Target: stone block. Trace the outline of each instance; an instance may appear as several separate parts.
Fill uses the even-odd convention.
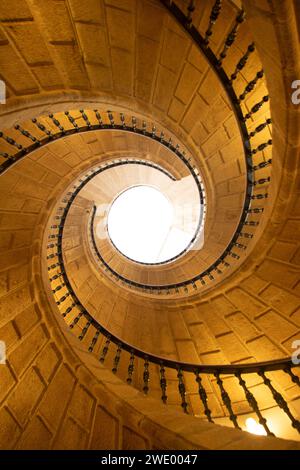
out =
[[[21,337],[25,335],[28,331],[32,329],[34,325],[38,322],[40,318],[40,314],[37,306],[33,304],[34,305],[31,305],[16,316],[14,320],[14,324]]]
[[[300,306],[300,302],[299,298],[295,295],[281,288],[271,284],[261,293],[261,297],[273,307],[277,309],[284,314],[289,315]]]
[[[2,77],[6,83],[12,83],[15,91],[20,94],[25,93],[34,93],[38,92],[38,86],[36,81],[30,71],[25,65],[25,64],[14,49],[10,44],[2,44],[0,47],[0,62],[5,64],[5,68],[2,69]],[[16,75],[16,70],[22,70],[22,73]]]
[[[40,353],[37,357],[35,364],[35,366],[39,372],[40,376],[42,376],[45,381],[49,382],[51,379],[61,361],[61,355],[57,348],[54,344],[51,343],[45,347]]]
[[[66,418],[63,423],[61,428],[55,440],[53,445],[53,449],[58,450],[72,450],[76,449],[78,450],[85,449],[87,446],[88,435],[85,430],[80,427],[72,418]]]
[[[119,425],[118,418],[109,413],[109,411],[101,406],[98,406],[96,410],[94,424],[90,446],[90,449],[98,450],[115,449],[119,449]]]
[[[8,450],[13,448],[15,444],[16,440],[17,440],[21,433],[21,428],[12,416],[8,409],[3,407],[0,411],[0,420],[1,424],[0,429],[0,444],[2,450]]]
[[[256,297],[252,296],[239,288],[234,288],[226,293],[226,295],[231,302],[239,309],[248,316],[252,318],[261,313],[267,308],[267,305],[259,301]]]
[[[57,429],[61,419],[70,399],[75,381],[75,378],[69,369],[63,364],[59,369],[50,383],[39,407],[39,412],[44,419],[50,424],[53,429]],[[73,448],[76,448],[73,442]]]
[[[156,85],[154,96],[154,103],[157,107],[163,111],[168,109],[173,93],[176,81],[176,75],[170,70],[164,67],[160,66],[158,70]]]
[[[149,2],[143,2],[138,2],[137,7],[138,7],[137,16],[137,28],[138,34],[153,39],[159,42],[162,31],[164,19],[164,10],[160,8],[160,4],[153,4]]]
[[[163,49],[161,53],[160,64],[177,75],[181,68],[182,58],[185,57],[189,43],[187,38],[170,29],[166,29],[164,36],[164,45]]]
[[[132,93],[134,77],[133,76],[133,67],[134,59],[132,54],[121,49],[117,48],[112,48],[111,51],[112,68],[114,84],[115,88],[117,92],[131,95]],[[121,81],[118,77],[122,77]]]
[[[67,412],[81,424],[83,428],[88,429],[90,428],[91,424],[92,415],[95,407],[95,398],[83,387],[78,384],[74,392]]]
[[[231,327],[234,331],[243,341],[247,341],[256,337],[261,333],[257,326],[247,318],[247,316],[240,312],[229,314],[226,318]]]
[[[231,362],[235,362],[236,363],[245,359],[251,357],[251,354],[234,333],[229,333],[218,337],[218,343],[222,352],[226,355],[227,359]]]
[[[10,294],[4,295],[6,296],[1,297],[0,302],[0,324],[6,323],[10,319],[14,318],[20,312],[27,308],[31,304],[32,300],[32,295],[28,286],[29,285],[21,287]]]
[[[178,353],[178,357],[180,361],[184,362],[199,363],[199,357],[193,341],[191,340],[176,340],[176,348]]]
[[[33,330],[23,341],[19,343],[17,348],[10,354],[9,359],[11,366],[12,364],[13,369],[18,376],[22,374],[34,359],[37,353],[43,346],[47,340],[47,334],[44,327],[40,325]]]
[[[123,426],[122,431],[122,449],[125,450],[139,450],[148,449],[149,445],[147,441],[144,436],[125,426]]]
[[[109,54],[109,50],[106,37],[106,32],[105,28],[95,24],[85,24],[78,23],[76,26],[82,50],[83,50],[84,58],[85,62],[97,63],[106,66],[110,66]]]
[[[5,364],[0,364],[0,376],[1,384],[0,397],[0,401],[2,401],[16,384],[16,380],[11,371],[10,368],[7,363]],[[2,338],[0,339],[5,341],[5,338],[1,337]]]
[[[273,360],[281,358],[285,355],[282,350],[275,345],[267,336],[263,335],[247,342],[247,347],[250,351],[255,359],[258,361],[262,361]]]
[[[187,62],[186,62],[182,71],[180,77],[175,93],[175,96],[184,103],[187,104],[190,100],[197,88],[200,82],[202,74],[193,66]],[[205,116],[202,117],[205,119]]]
[[[193,99],[189,106],[181,123],[182,127],[186,130],[189,134],[197,122],[204,120],[209,108],[203,99],[197,93],[193,98]],[[206,144],[203,144],[206,150]]]
[[[100,24],[104,23],[105,19],[104,14],[104,9],[102,3],[97,0],[69,0],[68,4],[69,3],[72,14],[72,17],[75,22],[91,23]]]
[[[106,12],[108,28],[109,40],[111,47],[116,48],[121,48],[125,50],[131,51],[133,49],[134,39],[133,31],[134,31],[133,20],[134,22],[134,16],[129,12],[115,8],[110,8],[106,8]]]
[[[10,395],[8,399],[8,404],[11,410],[12,410],[18,421],[20,423],[24,426],[36,406],[37,406],[39,398],[40,398],[45,388],[40,378],[37,374],[34,369],[30,369],[24,376],[21,381]]]
[[[49,450],[52,438],[52,434],[43,422],[38,416],[34,416],[30,421],[17,444],[17,449],[24,450]]]

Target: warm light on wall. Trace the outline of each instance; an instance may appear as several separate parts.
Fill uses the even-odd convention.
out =
[[[245,422],[246,428],[247,431],[253,434],[260,435],[267,435],[267,434],[264,428],[261,424],[258,424],[254,418],[247,418]]]

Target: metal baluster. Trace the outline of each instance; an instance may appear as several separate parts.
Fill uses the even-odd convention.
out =
[[[117,351],[115,356],[114,359],[112,371],[115,375],[117,372],[117,371],[119,363],[122,350],[122,348],[121,350],[122,344],[120,343],[118,343]]]
[[[286,414],[289,418],[292,423],[292,425],[300,434],[300,421],[299,421],[294,417],[289,408],[287,403],[283,397],[273,386],[270,379],[265,375],[265,372],[261,371],[257,373],[263,378],[264,383],[269,389],[270,390],[275,401],[278,405]]]
[[[53,253],[49,255],[48,254],[46,258],[47,260],[52,259],[55,257],[60,255],[62,253],[60,252],[55,252],[57,253]]]
[[[91,124],[84,110],[82,109],[80,110],[79,110],[81,114],[83,119],[86,123],[86,124],[90,129],[91,125]]]
[[[53,138],[54,137],[51,131],[47,129],[44,125],[39,122],[38,122],[36,118],[33,118],[32,121],[37,127],[49,137]]]
[[[299,387],[300,385],[300,381],[299,377],[295,375],[292,371],[290,366],[283,369],[285,373],[287,373],[291,378],[292,382],[298,385]]]
[[[192,15],[195,9],[195,7],[194,0],[190,0],[187,10],[188,10],[187,16],[186,27],[189,28],[191,27],[192,23]]]
[[[59,266],[60,266],[60,262],[58,262],[56,263],[51,265],[46,269],[49,271]]]
[[[91,324],[91,321],[87,321],[87,322],[82,330],[82,331],[78,338],[79,338],[80,341],[84,338]]]
[[[66,312],[62,313],[62,317],[64,318],[68,315],[67,314],[71,312],[76,305],[76,303],[74,302],[64,311]]]
[[[228,50],[232,45],[234,42],[236,38],[237,32],[240,25],[244,20],[245,18],[245,13],[242,9],[238,14],[236,18],[234,26],[230,32],[227,37],[222,51],[220,54],[218,61],[218,65],[221,66],[223,62],[227,55]]]
[[[253,137],[258,133],[264,130],[267,126],[271,124],[272,122],[271,118],[268,118],[265,122],[257,126],[254,131],[250,132],[249,136],[252,138]]]
[[[136,131],[137,121],[135,116],[132,116],[132,126],[135,133]]]
[[[209,25],[207,30],[205,34],[204,42],[207,47],[208,47],[210,38],[212,35],[213,26],[214,26],[219,16],[221,9],[222,5],[222,1],[220,0],[216,0],[211,12],[210,16]]]
[[[270,182],[270,177],[265,177],[267,178],[261,178],[257,180],[252,181],[250,184],[253,186],[255,186],[263,184]]]
[[[19,125],[17,125],[19,124],[15,125],[15,129],[19,131],[22,135],[30,139],[31,141],[40,145],[42,143],[28,131],[23,128]]]
[[[233,242],[233,245],[238,248],[241,249],[245,250],[246,248],[246,246],[237,242]]]
[[[152,138],[155,138],[156,134],[156,129],[155,125],[152,125],[152,135],[151,133]]]
[[[253,155],[257,153],[258,152],[262,151],[269,146],[273,145],[272,144],[272,139],[269,139],[268,141],[261,144],[256,148],[251,151],[252,156]]]
[[[218,274],[222,274],[222,272],[218,267],[214,267],[214,269]]]
[[[100,359],[99,359],[101,363],[104,363],[105,358],[107,354],[111,340],[111,336],[109,335],[108,335],[101,353]]]
[[[134,352],[132,349],[130,356],[130,358],[128,368],[128,372],[127,383],[130,384],[132,383],[132,377],[134,370],[134,363],[135,355],[134,357]]]
[[[115,126],[113,115],[111,111],[107,111],[109,120],[110,120],[110,124],[113,129]]]
[[[98,338],[100,334],[100,329],[97,329],[93,338],[88,349],[89,352],[92,353],[96,344],[98,340]]]
[[[229,263],[223,259],[221,260],[222,264],[224,264],[225,267],[229,267],[230,265],[230,263]]]
[[[198,384],[198,391],[199,395],[204,407],[204,412],[209,422],[214,422],[211,416],[212,413],[208,406],[208,402],[207,404],[208,399],[206,391],[203,385],[202,384],[202,380],[199,374],[199,372],[197,369],[195,372],[196,377],[196,381]]]
[[[70,293],[68,292],[55,303],[58,305],[59,305],[65,301],[70,295]]]
[[[0,133],[0,137],[12,146],[13,146],[19,149],[19,150],[23,150],[24,149],[22,145],[17,143],[13,138],[7,136],[1,132]]]
[[[250,391],[247,386],[245,381],[242,377],[240,372],[238,372],[234,375],[238,378],[240,386],[244,389],[245,396],[249,404],[258,417],[259,422],[264,428],[267,434],[267,435],[274,436],[274,432],[273,434],[268,427],[267,422],[267,420],[263,417],[261,413],[257,402],[254,396]]]
[[[65,286],[65,283],[61,283],[63,284],[59,285],[53,289],[52,288],[52,293],[54,294],[60,290]]]
[[[269,101],[269,96],[267,95],[265,95],[260,102],[256,103],[251,109],[250,112],[245,115],[243,121],[244,119],[244,122],[249,119],[250,119],[251,116],[259,111],[263,105],[264,104]]]
[[[255,200],[259,200],[268,198],[268,193],[263,193],[265,194],[260,194],[252,195],[250,198],[250,199]]]
[[[120,113],[120,118],[122,125],[122,127],[125,129],[126,128],[125,117],[123,113]]]
[[[259,222],[257,221],[246,221],[245,220],[244,225],[249,226],[254,226],[252,227],[257,226],[259,225]]]
[[[242,103],[240,102],[243,101],[247,95],[248,94],[254,89],[258,81],[262,78],[264,74],[263,69],[256,74],[256,75],[255,79],[251,80],[247,85],[245,88],[243,93],[239,96],[238,103]]]
[[[103,126],[103,122],[100,114],[96,108],[94,111],[94,112],[98,121],[99,124],[102,129]]]
[[[62,273],[59,273],[55,275],[49,279],[50,281],[51,282],[52,282],[57,279],[61,277],[64,273],[60,272]]]
[[[179,366],[177,369],[178,386],[178,390],[181,397],[181,406],[183,409],[184,413],[188,413],[187,409],[188,405],[186,401],[186,391],[184,382],[183,377],[183,373],[181,368]]]
[[[79,129],[78,125],[75,120],[76,119],[71,116],[69,111],[65,111],[65,115],[69,118],[68,119],[76,130],[78,131]]]
[[[248,47],[247,51],[246,52],[242,57],[238,63],[236,67],[234,72],[231,74],[230,83],[232,83],[237,77],[238,73],[242,71],[246,64],[251,53],[252,53],[255,51],[255,47],[254,43],[251,43]]]
[[[9,153],[4,152],[0,152],[0,156],[6,159],[13,161],[15,161],[16,157],[8,154]]]
[[[252,209],[247,209],[246,212],[251,214],[252,213],[260,213],[264,212],[264,208],[250,208]]]
[[[56,119],[52,113],[47,116],[51,119],[54,124],[63,134],[65,133],[65,129],[64,128],[57,119]]]
[[[73,329],[75,325],[76,325],[83,315],[83,312],[81,311],[79,311],[78,315],[75,317],[69,326],[70,329]]]
[[[164,404],[168,403],[167,402],[167,394],[166,396],[167,383],[165,375],[165,370],[163,362],[161,362],[160,365],[160,386],[162,391],[162,395],[161,398]]]
[[[229,418],[233,423],[236,428],[241,429],[237,421],[237,417],[234,413],[232,409],[231,400],[228,394],[223,385],[223,382],[218,372],[217,372],[213,375],[216,377],[217,381],[221,394],[222,400],[227,409],[229,413]]]
[[[148,358],[149,357],[145,356],[144,368],[143,377],[144,386],[143,387],[143,391],[146,395],[148,393],[149,389],[148,383],[149,383],[150,376],[149,367],[149,363]]]
[[[251,170],[254,171],[262,169],[272,164],[272,159],[268,159],[267,161],[264,161],[258,164],[259,165],[252,166]]]
[[[243,238],[252,239],[254,235],[249,233],[244,232],[240,232],[239,235],[239,236]]]
[[[54,248],[58,246],[58,243],[51,243],[53,244],[48,244],[47,246],[47,250],[48,249]]]

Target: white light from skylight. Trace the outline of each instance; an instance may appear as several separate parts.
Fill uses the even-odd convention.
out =
[[[191,238],[190,234],[177,227],[173,226],[175,217],[173,205],[170,202],[160,191],[150,186],[135,186],[125,191],[118,196],[113,203],[108,214],[107,224],[109,235],[113,243],[120,252],[135,261],[143,263],[156,263],[163,262],[175,257],[183,251],[188,244]]]

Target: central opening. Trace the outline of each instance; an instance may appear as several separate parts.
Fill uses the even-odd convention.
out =
[[[179,255],[185,248],[188,244],[190,239],[189,234],[175,227],[175,211],[173,206],[169,200],[163,193],[151,186],[135,186],[125,191],[118,196],[113,203],[108,214],[107,224],[109,237],[117,249],[125,256],[137,262],[144,263],[160,263],[165,262]]]

